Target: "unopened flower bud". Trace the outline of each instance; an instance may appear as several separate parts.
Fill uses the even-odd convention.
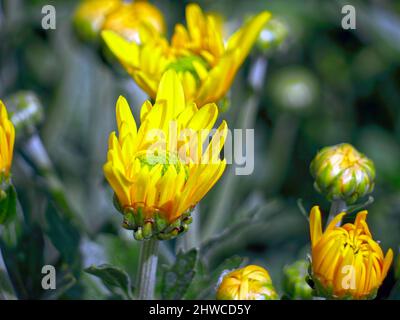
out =
[[[96,41],[98,38],[103,25],[107,15],[121,5],[121,0],[85,0],[80,3],[75,12],[73,19],[73,23],[76,31],[78,35],[82,40],[89,41]]]
[[[306,111],[311,109],[316,103],[319,93],[319,88],[315,75],[306,69],[300,66],[290,66],[271,76],[270,86],[268,88],[275,105],[279,108],[286,111],[295,112],[302,114]]]
[[[385,255],[379,243],[373,239],[366,220],[368,212],[362,211],[358,213],[353,223],[348,223],[341,225],[342,220],[346,213],[337,214],[323,232],[321,213],[319,207],[315,205],[310,212],[310,230],[312,255],[311,274],[317,295],[330,299],[373,299],[386,277],[393,260],[393,252],[390,248]]]
[[[4,224],[11,220],[15,216],[16,210],[16,193],[11,183],[11,175],[10,171],[13,157],[13,153],[15,136],[15,131],[13,123],[9,120],[7,109],[0,99],[0,224]]]
[[[6,103],[10,117],[11,122],[13,123],[16,131],[17,137],[22,136],[26,137],[32,135],[36,130],[36,126],[42,122],[44,116],[43,107],[41,102],[35,93],[28,91],[21,91],[14,94],[6,99]]]
[[[162,34],[165,32],[165,24],[163,14],[153,5],[145,1],[135,1],[131,3],[123,3],[115,10],[110,13],[106,18],[102,27],[102,30],[109,30],[113,31],[129,41],[140,42],[139,31],[142,24],[150,28],[155,32]]]
[[[272,284],[272,281],[267,270],[261,267],[254,265],[250,265],[243,268],[231,271],[225,272],[221,275],[220,282],[217,289],[217,300],[277,300],[278,296]]]
[[[374,188],[375,172],[374,163],[364,155],[360,153],[350,144],[346,143],[323,148],[316,156],[313,160],[310,167],[311,173],[315,180],[314,185],[317,191],[326,196],[329,201],[342,200],[349,204],[355,203],[358,199],[372,192]]]
[[[285,40],[288,34],[288,27],[284,22],[277,18],[273,18],[267,22],[264,26],[259,35],[256,44],[256,48],[265,54],[275,49],[280,47]]]
[[[307,282],[307,277],[309,277],[308,268],[309,270],[309,263],[304,260],[300,260],[290,265],[285,266],[283,272],[284,276],[283,281],[283,285],[285,293],[290,299],[297,300],[307,300],[312,299],[313,295],[312,293],[312,289]]]

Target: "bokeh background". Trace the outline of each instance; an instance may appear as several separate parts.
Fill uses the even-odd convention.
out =
[[[330,204],[314,190],[309,165],[316,152],[324,146],[348,142],[375,161],[377,175],[374,202],[369,207],[368,221],[375,239],[379,239],[385,251],[391,246],[398,256],[400,237],[400,1],[371,1],[210,0],[198,2],[203,9],[220,15],[229,35],[248,17],[262,10],[268,10],[287,27],[287,36],[282,44],[267,53],[268,69],[261,90],[256,94],[250,90],[249,74],[262,52],[256,47],[239,72],[229,96],[229,107],[220,117],[228,120],[230,128],[255,128],[255,170],[251,176],[235,176],[233,166],[229,167],[222,178],[197,209],[193,228],[197,231],[189,237],[163,243],[160,256],[159,283],[158,296],[166,298],[214,298],[213,289],[222,270],[246,263],[260,264],[270,271],[276,289],[282,294],[282,267],[298,259],[305,259],[309,251],[309,235],[307,219],[299,208],[299,201],[307,211],[318,203],[327,214]],[[2,292],[19,298],[92,299],[120,298],[124,295],[83,270],[92,265],[111,264],[121,269],[135,282],[139,246],[130,233],[120,227],[122,218],[112,205],[112,191],[103,178],[102,167],[106,157],[108,134],[115,129],[114,106],[119,95],[126,95],[135,115],[147,97],[124,72],[106,62],[97,47],[84,43],[77,38],[72,27],[71,18],[78,1],[0,0],[0,98],[6,100],[20,90],[31,90],[40,98],[44,111],[38,124],[19,132],[13,167],[13,180],[19,196],[19,222],[12,231],[2,231],[3,256],[16,291],[8,290],[4,263],[0,263]],[[168,266],[174,263],[175,253],[193,247],[200,249],[193,283],[184,297],[160,293]],[[151,1],[164,13],[170,34],[175,23],[184,21],[186,1]],[[41,269],[44,264],[56,265],[58,289],[50,292],[41,290]],[[42,30],[41,25],[41,7],[47,4],[53,4],[57,11],[57,30]],[[352,4],[357,11],[356,30],[344,30],[341,26],[343,4]],[[32,138],[41,140],[50,158],[31,154]],[[388,298],[395,281],[393,268],[378,296]]]

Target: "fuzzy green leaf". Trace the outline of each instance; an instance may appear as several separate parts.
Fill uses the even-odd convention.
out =
[[[195,270],[197,259],[198,254],[197,249],[192,249],[189,251],[184,253],[180,251],[177,256],[176,263],[169,268],[165,270],[163,277],[162,286],[162,295],[163,299],[169,299],[174,300],[181,299],[184,295],[192,282],[195,275]]]
[[[91,266],[84,271],[99,278],[100,278],[107,289],[112,293],[124,299],[132,299],[131,280],[129,276],[126,272],[119,268],[111,265],[105,264],[97,266]]]

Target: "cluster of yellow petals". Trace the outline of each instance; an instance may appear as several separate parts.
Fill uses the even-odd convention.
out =
[[[278,297],[272,285],[272,281],[268,272],[268,271],[261,267],[256,265],[250,265],[242,268],[234,270],[223,276],[221,283],[217,290],[217,300],[268,300],[277,299]]]
[[[362,299],[367,298],[374,294],[380,286],[385,278],[393,259],[393,253],[390,248],[385,257],[380,246],[372,237],[366,221],[367,211],[362,211],[357,214],[354,224],[349,223],[339,226],[345,213],[338,214],[329,224],[325,231],[322,233],[321,218],[321,213],[319,207],[315,206],[311,211],[310,218],[310,228],[312,251],[312,270],[313,278],[325,289],[331,292],[334,298],[343,298],[350,297],[354,299]]]
[[[9,121],[7,110],[5,106],[0,99],[0,182],[3,177],[8,178],[9,174],[12,163],[15,137],[15,131],[14,126],[10,120]]]
[[[163,15],[158,9],[158,8],[146,1],[141,0],[128,3],[121,2],[119,6],[107,16],[102,27],[103,30],[112,30],[126,39],[130,41],[135,41],[139,42],[139,35],[140,25],[143,24],[147,25],[162,35],[165,31],[165,24]]]
[[[225,96],[230,87],[239,68],[249,53],[263,27],[272,15],[268,12],[262,12],[249,21],[229,38],[227,42],[224,41],[221,25],[213,15],[204,14],[199,6],[195,4],[191,4],[186,7],[186,15],[187,27],[177,23],[171,42],[150,28],[143,27],[140,34],[141,38],[141,44],[130,42],[110,30],[103,31],[102,36],[107,46],[137,83],[153,100],[156,96],[159,83],[162,76],[166,70],[173,69],[177,72],[182,83],[187,102],[194,102],[200,107],[208,103],[216,102]]]
[[[157,7],[145,0],[139,0],[131,2],[127,2],[120,0],[82,0],[79,4],[74,14],[74,21],[77,26],[79,32],[83,37],[96,38],[101,30],[112,30],[129,41],[137,41],[139,38],[139,29],[142,24],[147,25],[156,32],[165,33],[165,22],[162,14]]]
[[[120,97],[116,107],[116,114],[119,136],[114,132],[110,135],[107,161],[104,167],[105,176],[115,192],[120,204],[124,208],[142,208],[146,218],[151,218],[155,212],[160,212],[170,223],[197,204],[220,178],[226,166],[226,160],[220,160],[220,153],[225,141],[227,133],[227,125],[224,120],[213,136],[205,151],[203,151],[203,145],[218,117],[218,108],[214,103],[208,104],[199,109],[194,103],[186,103],[182,86],[175,72],[171,70],[165,73],[160,83],[154,106],[148,101],[143,104],[140,115],[141,125],[138,129],[128,104],[124,98]],[[182,137],[182,133],[190,135]]]

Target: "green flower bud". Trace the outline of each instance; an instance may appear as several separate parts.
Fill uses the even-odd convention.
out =
[[[270,86],[268,88],[275,105],[279,108],[286,111],[295,112],[302,114],[306,111],[310,110],[315,106],[319,93],[318,83],[314,74],[305,68],[298,66],[290,66],[271,76]]]
[[[284,291],[287,297],[294,300],[311,300],[313,296],[313,290],[306,281],[309,276],[308,270],[309,266],[308,262],[304,260],[300,260],[290,265],[285,266],[283,272],[283,283]]]
[[[273,18],[267,22],[264,27],[261,31],[258,37],[256,44],[256,48],[265,54],[269,53],[270,51],[280,47],[283,43],[287,37],[288,33],[288,28],[286,24],[278,18]]]
[[[17,136],[29,136],[33,134],[36,130],[36,126],[42,122],[44,115],[43,107],[41,102],[35,93],[28,91],[20,91],[10,96],[6,99],[6,103],[10,116],[10,120],[14,125],[16,132]]]
[[[329,201],[338,200],[342,200],[349,204],[355,203],[358,199],[372,192],[374,188],[375,172],[374,163],[364,155],[358,152],[352,145],[344,143],[337,145],[323,148],[316,156],[313,160],[310,167],[311,173],[315,180],[314,186],[316,190],[325,196]]]

